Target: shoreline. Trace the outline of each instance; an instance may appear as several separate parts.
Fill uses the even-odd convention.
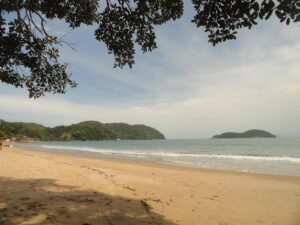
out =
[[[149,162],[131,161],[120,159],[95,158],[78,156],[62,153],[39,151],[13,147],[0,152],[0,224],[8,225],[15,224],[38,224],[53,225],[61,224],[72,225],[76,224],[105,225],[125,225],[132,224],[145,225],[149,224],[160,225],[257,225],[261,224],[290,225],[296,225],[300,218],[300,177],[275,175],[254,174],[250,173],[201,169],[162,164]]]
[[[71,151],[49,150],[33,149],[21,146],[14,147],[20,149],[27,151],[34,151],[44,153],[55,154],[59,154],[74,157],[93,159],[104,160],[109,161],[113,161],[132,164],[143,165],[158,167],[164,167],[168,168],[168,167],[176,169],[199,170],[205,172],[214,172],[227,173],[252,175],[281,177],[300,178],[300,174],[298,175],[294,175],[280,174],[248,171],[242,171],[226,169],[210,168],[192,165],[188,165],[184,164],[165,161],[161,160],[157,161],[150,159],[145,159],[125,157],[118,157],[102,155],[95,153],[82,151],[82,152]]]

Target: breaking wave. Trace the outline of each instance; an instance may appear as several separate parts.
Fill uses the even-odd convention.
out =
[[[195,154],[177,153],[158,151],[148,151],[126,150],[122,150],[106,149],[86,147],[71,146],[49,145],[42,145],[43,148],[50,149],[65,150],[80,151],[84,151],[97,153],[107,155],[114,155],[125,156],[149,158],[173,159],[180,158],[185,160],[198,158],[211,159],[245,160],[262,161],[270,161],[277,162],[275,161],[284,162],[288,162],[300,164],[300,158],[285,156],[264,156],[242,155],[235,155],[227,154],[229,155],[219,154]]]

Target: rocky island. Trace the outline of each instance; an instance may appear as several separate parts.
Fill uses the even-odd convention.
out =
[[[253,129],[240,133],[235,132],[231,132],[221,133],[223,134],[213,136],[212,138],[216,139],[219,138],[275,138],[276,136],[271,133],[267,131],[257,129]]]

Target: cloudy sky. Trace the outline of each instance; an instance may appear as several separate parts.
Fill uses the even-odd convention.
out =
[[[179,21],[169,23],[156,29],[158,49],[151,53],[145,54],[137,53],[135,66],[131,69],[113,69],[113,56],[108,55],[104,45],[93,39],[93,27],[83,27],[74,31],[60,23],[54,22],[48,24],[49,31],[59,36],[67,34],[66,40],[75,44],[76,52],[66,46],[61,49],[61,60],[72,64],[69,68],[78,84],[77,88],[69,90],[66,95],[55,95],[49,94],[37,100],[29,99],[25,90],[16,89],[0,83],[0,118],[9,121],[29,121],[51,126],[74,123],[85,120],[97,120],[103,122],[126,122],[132,124],[144,124],[152,126],[163,132],[167,138],[204,138],[226,131],[243,131],[254,128],[264,129],[281,136],[300,136],[300,24],[287,26],[274,20],[261,23],[250,31],[246,29],[238,33],[238,39],[212,47],[207,41],[207,34],[190,23],[193,13],[191,6],[187,5],[184,17]]]

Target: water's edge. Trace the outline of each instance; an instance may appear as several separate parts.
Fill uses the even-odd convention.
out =
[[[300,139],[276,140],[277,141],[263,140],[234,140],[216,141],[201,139],[199,140],[178,140],[156,141],[111,141],[107,142],[103,141],[83,142],[43,142],[27,144],[21,144],[20,147],[51,152],[60,152],[64,153],[106,157],[106,158],[129,159],[155,162],[180,166],[223,170],[270,174],[285,175],[300,176]]]

